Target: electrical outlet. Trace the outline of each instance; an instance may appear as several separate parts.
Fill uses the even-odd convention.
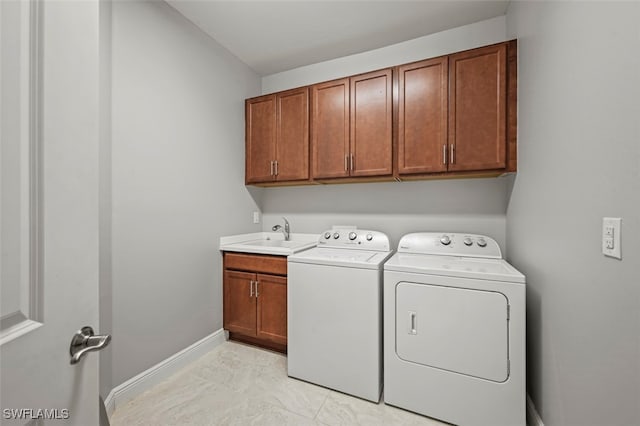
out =
[[[259,224],[260,222],[260,212],[258,211],[254,211],[253,214],[253,223],[255,224]]]
[[[613,257],[621,260],[621,218],[614,218],[604,217],[602,225],[602,253],[606,256]]]

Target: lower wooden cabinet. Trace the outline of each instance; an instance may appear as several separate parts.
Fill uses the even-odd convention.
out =
[[[225,252],[224,256],[223,299],[223,327],[229,331],[231,339],[266,347],[286,353],[287,333],[287,292],[286,257]]]

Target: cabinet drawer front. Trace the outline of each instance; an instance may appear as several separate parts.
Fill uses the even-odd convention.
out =
[[[287,275],[287,258],[283,256],[257,255],[253,254],[233,253],[226,252],[224,256],[224,265],[225,269],[229,269],[262,273],[266,273],[280,275]]]

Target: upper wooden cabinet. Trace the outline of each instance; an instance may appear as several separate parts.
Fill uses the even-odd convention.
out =
[[[268,185],[291,182],[306,183],[384,180],[421,179],[433,176],[495,176],[517,170],[517,40],[506,42],[354,76],[246,100],[246,183]]]
[[[245,179],[246,183],[256,183],[274,181],[274,171],[273,163],[275,159],[276,129],[276,95],[269,95],[261,97],[247,100],[245,104],[245,135],[246,139],[245,150]]]
[[[350,124],[351,128],[350,135],[351,148],[349,165],[351,176],[376,176],[391,175],[393,170],[392,159],[392,104],[392,69],[383,70],[351,77],[350,82]]]
[[[448,56],[433,59],[400,66],[398,72],[398,173],[403,174],[442,172],[447,170],[447,156],[448,92]]]
[[[506,89],[515,91],[515,42],[509,42],[463,52],[447,56],[405,65],[399,67],[398,171],[400,175],[422,174],[437,172],[458,172],[515,171],[515,121],[516,95]],[[514,60],[511,64],[508,60],[508,56]],[[506,126],[509,118],[510,126]]]
[[[305,180],[309,180],[309,112],[308,89],[307,87],[246,100],[245,106],[246,114],[246,154],[245,183],[283,182]]]
[[[349,79],[342,79],[312,86],[311,91],[312,104],[311,111],[311,135],[313,174],[313,178],[333,178],[349,176],[350,132],[349,99]]]
[[[449,140],[449,171],[464,171],[502,169],[506,168],[507,66],[507,43],[495,45],[450,55]]]
[[[311,138],[313,165],[313,179],[326,179],[346,177],[391,175],[393,169],[392,164],[392,70],[388,69],[312,86],[312,134]]]

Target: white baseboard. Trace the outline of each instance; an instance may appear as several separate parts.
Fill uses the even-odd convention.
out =
[[[117,407],[122,405],[139,395],[143,392],[163,381],[177,371],[205,354],[224,342],[226,338],[224,330],[220,329],[155,365],[112,389],[108,396],[104,400],[107,414],[110,418]]]
[[[529,394],[527,394],[527,407],[526,411],[527,423],[528,426],[545,426]]]

